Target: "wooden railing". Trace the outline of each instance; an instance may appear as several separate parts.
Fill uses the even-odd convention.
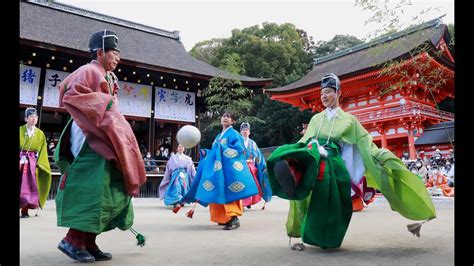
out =
[[[405,117],[408,115],[420,115],[442,120],[447,121],[454,121],[454,114],[445,111],[439,110],[429,106],[407,104],[406,106],[390,107],[386,107],[381,109],[368,111],[366,112],[353,114],[362,123],[391,119],[395,119]]]
[[[157,164],[158,170],[148,171],[146,172],[147,180],[145,184],[140,187],[139,198],[159,198],[159,190],[158,192],[159,185],[164,176],[165,167],[166,167],[167,160],[143,160],[146,161],[153,161]],[[59,182],[61,175],[58,169],[55,164],[52,156],[49,156],[50,164],[52,171],[52,182],[50,190],[48,197],[48,200],[52,200],[56,198],[58,186],[60,182]],[[197,166],[198,162],[194,162],[195,166]]]
[[[140,187],[139,198],[159,198],[159,193],[158,189],[160,184],[163,177],[163,173],[155,174],[147,173],[147,182]],[[47,199],[52,201],[56,197],[59,184],[60,176],[60,172],[52,172],[52,182],[49,194]]]

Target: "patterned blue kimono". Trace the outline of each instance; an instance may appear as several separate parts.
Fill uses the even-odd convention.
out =
[[[235,130],[231,126],[215,137],[211,150],[205,149],[200,150],[200,159],[196,175],[193,182],[190,191],[183,197],[182,202],[193,202],[198,201],[202,206],[206,207],[209,203],[224,204],[230,203],[244,198],[258,194],[258,189],[247,165],[244,153],[243,137]]]
[[[189,190],[193,180],[196,173],[192,160],[189,156],[182,154],[182,156],[178,153],[171,156],[167,163],[165,172],[164,177],[161,182],[159,188],[159,193],[160,199],[164,199],[165,206],[172,205],[178,203],[182,198]]]
[[[185,168],[177,168],[172,172],[171,176],[171,180],[170,184],[167,189],[164,198],[164,205],[172,205],[175,203],[180,201],[183,195],[187,194],[189,187],[189,178],[187,172]]]
[[[245,145],[246,155],[246,160],[253,160],[254,164],[258,171],[257,175],[257,179],[263,194],[262,197],[266,202],[270,201],[272,196],[272,192],[269,181],[268,177],[266,164],[265,159],[263,155],[257,145],[256,142],[249,138],[246,147]]]

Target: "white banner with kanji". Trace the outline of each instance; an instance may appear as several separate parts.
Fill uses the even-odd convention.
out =
[[[118,93],[119,109],[122,114],[127,115],[142,117],[151,118],[151,110],[152,86],[126,82],[120,81],[118,82],[120,89]]]
[[[43,106],[52,107],[59,107],[59,84],[71,73],[67,72],[60,71],[48,69],[46,71],[43,98]]]
[[[41,72],[40,68],[20,64],[19,73],[20,80],[19,85],[20,95],[20,104],[37,105],[37,100],[39,88],[39,81]]]
[[[162,88],[156,86],[155,105],[155,118],[159,119],[180,121],[191,122],[195,123],[195,93],[186,91],[181,91]]]

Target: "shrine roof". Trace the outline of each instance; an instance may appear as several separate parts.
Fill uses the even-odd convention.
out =
[[[90,36],[95,32],[107,29],[118,34],[122,60],[145,64],[171,70],[175,73],[192,74],[200,75],[207,79],[214,77],[231,78],[235,77],[230,73],[215,67],[193,57],[186,51],[180,39],[179,31],[169,31],[109,16],[83,9],[47,0],[27,0],[20,2],[20,39],[62,47],[88,53],[88,44]],[[265,86],[271,83],[271,78],[260,78],[238,75],[237,78],[241,80],[245,86]]]
[[[361,44],[314,60],[314,65],[312,70],[298,81],[281,87],[265,90],[270,94],[282,94],[312,87],[319,86],[321,80],[324,75],[330,73],[334,73],[342,80],[345,78],[356,76],[370,71],[382,67],[384,63],[399,59],[410,58],[412,53],[427,43],[430,50],[434,50],[439,41],[443,38],[448,45],[450,42],[450,36],[446,25],[441,23],[441,18],[437,18],[417,26],[409,28],[403,31],[378,38],[366,43]],[[454,70],[454,63],[445,58],[439,58],[441,62],[450,68]]]
[[[445,122],[430,126],[425,128],[424,131],[419,138],[415,141],[415,145],[428,145],[444,143],[449,143],[452,141],[454,144],[455,134],[454,135],[455,126],[454,121]]]

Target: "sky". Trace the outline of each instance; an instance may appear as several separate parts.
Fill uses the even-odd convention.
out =
[[[198,42],[215,38],[230,38],[232,29],[240,29],[268,22],[280,24],[287,23],[292,23],[299,29],[305,30],[316,41],[328,41],[338,34],[347,34],[355,36],[361,39],[365,39],[381,26],[373,23],[365,25],[365,21],[373,14],[355,5],[356,0],[297,0],[293,1],[249,0],[236,1],[232,0],[207,1],[197,0],[176,0],[172,1],[158,0],[138,0],[134,1],[116,0],[57,0],[59,2],[149,26],[169,31],[180,31],[181,40],[187,52]],[[412,0],[406,0],[411,1],[411,5],[404,9],[404,14],[400,16],[402,25],[407,26],[420,19],[425,21],[447,14],[443,19],[444,24],[454,23],[454,0],[434,0],[430,1]],[[419,14],[428,8],[432,9],[424,15]],[[392,0],[389,4],[401,2]],[[418,20],[413,20],[414,16],[418,16]]]

